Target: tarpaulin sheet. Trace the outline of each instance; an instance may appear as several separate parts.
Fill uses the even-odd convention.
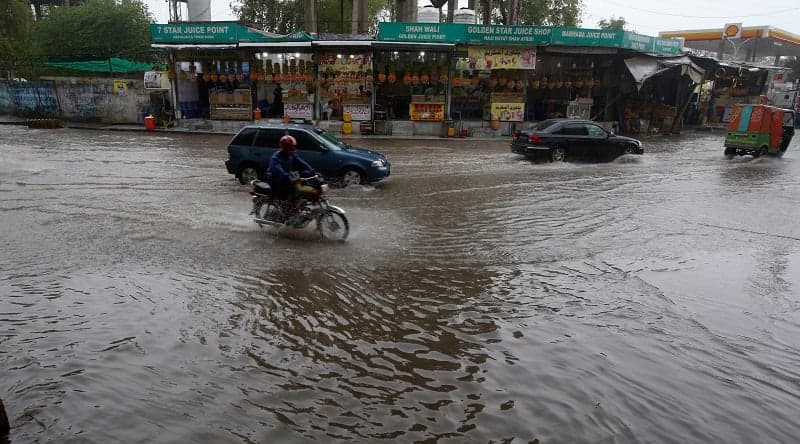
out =
[[[152,70],[154,66],[158,66],[158,64],[137,62],[119,58],[111,58],[106,60],[86,61],[60,62],[48,62],[47,64],[51,66],[59,67],[73,70],[95,72],[107,72],[122,73],[142,71],[148,71]]]
[[[696,84],[702,81],[705,70],[693,63],[688,56],[664,58],[644,56],[637,56],[625,60],[626,65],[640,88],[645,80],[667,70],[677,66],[681,66],[681,74],[689,76]]]

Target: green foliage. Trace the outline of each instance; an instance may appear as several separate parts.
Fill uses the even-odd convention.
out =
[[[515,25],[533,25],[556,26],[575,27],[579,25],[581,12],[583,5],[581,0],[518,0],[519,8],[518,18]],[[504,18],[509,16],[506,6],[511,2],[504,1],[502,2],[495,0],[492,5],[498,6],[493,10],[492,17],[492,23],[499,24],[510,24],[505,22]],[[480,0],[482,8],[486,8],[487,0]]]
[[[609,20],[604,19],[600,20],[597,25],[600,29],[609,30],[627,30],[626,27],[627,23],[623,16],[618,18],[612,16]]]
[[[230,4],[234,14],[239,16],[241,20],[265,31],[281,34],[288,34],[302,29],[303,15],[303,0],[245,0],[238,4]]]
[[[263,30],[280,34],[287,34],[297,31],[306,30],[304,21],[304,0],[241,0],[231,4],[232,11],[243,21]],[[352,11],[353,4],[352,0],[317,0],[315,4],[317,18],[318,32],[339,33],[350,33],[351,29]],[[372,17],[370,28],[375,29],[377,25],[377,15],[383,10],[390,8],[392,0],[368,0],[367,7],[367,16]]]
[[[33,77],[34,73],[31,60],[35,58],[36,50],[31,38],[31,28],[33,21],[33,15],[25,0],[0,0],[0,79],[8,76],[17,77]]]
[[[47,17],[35,25],[35,38],[40,47],[46,48],[45,56],[52,61],[62,60],[67,61],[75,60],[104,59],[110,57],[117,57],[140,61],[152,61],[153,53],[150,47],[150,37],[149,28],[152,18],[145,4],[139,0],[89,0],[82,5],[75,7],[62,7],[54,9]]]

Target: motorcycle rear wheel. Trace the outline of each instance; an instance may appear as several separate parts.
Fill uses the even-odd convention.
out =
[[[349,223],[344,214],[331,210],[325,210],[317,218],[317,228],[321,236],[326,239],[342,242],[346,239],[349,233]]]

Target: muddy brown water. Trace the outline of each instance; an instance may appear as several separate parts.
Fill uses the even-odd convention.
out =
[[[562,443],[633,442],[794,442],[798,434],[800,337],[800,205],[800,147],[796,141],[783,159],[723,159],[721,132],[646,139],[647,153],[604,164],[533,164],[509,152],[506,141],[360,140],[361,145],[387,153],[394,165],[391,179],[378,185],[332,190],[329,200],[347,210],[352,232],[346,244],[325,243],[304,232],[265,232],[250,221],[248,191],[224,170],[226,137],[3,127],[0,131],[0,392],[12,426],[10,442],[521,442]]]

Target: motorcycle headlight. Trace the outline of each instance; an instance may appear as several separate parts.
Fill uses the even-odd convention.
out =
[[[383,167],[385,164],[383,160],[376,160],[371,163],[371,166],[376,168]]]
[[[321,187],[321,189],[323,193],[327,193],[329,189],[329,185],[327,184],[322,184]]]

